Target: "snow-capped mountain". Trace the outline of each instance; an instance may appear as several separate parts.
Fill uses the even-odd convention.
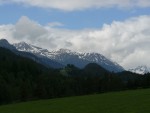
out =
[[[32,53],[33,52],[19,51],[17,50],[15,46],[11,45],[6,39],[0,39],[0,47],[2,47],[10,50],[17,55],[21,56],[34,60],[34,61],[43,65],[47,67],[56,68],[60,68],[65,67],[63,65],[55,61],[43,56],[42,54],[41,56],[39,55],[37,56]],[[30,46],[27,47],[27,45],[25,49],[24,47],[24,50],[30,50],[30,51],[33,49],[28,47]],[[22,46],[21,49],[23,47],[23,43],[22,42]],[[37,48],[37,50],[39,49],[41,48]],[[44,49],[43,51],[45,51]]]
[[[60,49],[56,51],[48,51],[47,49],[43,49],[39,47],[33,46],[35,45],[28,44],[24,42],[19,43],[13,44],[16,48],[17,50],[22,51],[33,53],[35,55],[40,56],[44,56],[52,60],[54,60],[60,63],[61,64],[65,65],[70,64],[72,64],[80,68],[84,68],[87,64],[92,63],[96,63],[100,65],[107,70],[113,72],[111,71],[116,72],[120,72],[124,70],[121,66],[116,63],[113,62],[102,55],[98,53],[82,53],[74,52],[70,50],[66,49]]]
[[[39,47],[33,46],[35,45],[28,44],[25,42],[19,42],[21,43],[16,43],[12,45],[15,46],[17,50],[22,51],[33,53],[38,55],[47,56],[47,54],[50,52],[46,49],[43,49]]]
[[[107,70],[113,72],[111,71],[118,72],[123,71],[124,69],[116,63],[113,62],[102,55],[98,53],[83,53],[79,52],[81,53],[70,51],[72,50],[65,49],[61,49],[57,51],[54,51],[50,52],[49,58],[54,59],[57,61],[58,61],[63,64],[67,65],[68,64],[73,64],[78,67],[80,68],[84,68],[87,64],[92,63],[96,63],[100,65]]]
[[[150,68],[149,68],[146,66],[138,66],[138,67],[131,69],[129,69],[129,71],[135,73],[145,75],[143,74],[150,73]]]

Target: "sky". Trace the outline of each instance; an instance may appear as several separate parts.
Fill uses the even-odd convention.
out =
[[[16,43],[22,41],[45,48],[50,50],[54,50],[62,48],[69,49],[80,52],[97,52],[116,62],[122,66],[126,69],[133,68],[140,65],[146,65],[150,67],[150,4],[150,0],[86,0],[24,0],[0,0],[0,39],[6,38],[10,43]]]

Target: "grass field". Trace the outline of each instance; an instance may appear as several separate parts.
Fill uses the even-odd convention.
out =
[[[0,113],[150,113],[150,89],[146,89],[142,90],[143,89],[139,90],[129,91],[115,92],[102,94],[98,94],[85,96],[81,96],[64,98],[56,99],[44,100],[28,102],[20,103],[16,104],[6,105],[0,106]]]

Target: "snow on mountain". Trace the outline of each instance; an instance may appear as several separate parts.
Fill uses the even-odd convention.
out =
[[[123,71],[124,69],[116,63],[114,62],[113,62],[102,55],[98,53],[83,53],[79,52],[81,53],[70,51],[72,50],[64,49],[58,49],[60,50],[50,52],[49,57],[49,58],[54,59],[57,61],[61,62],[61,63],[66,65],[69,64],[73,64],[78,67],[81,68],[85,67],[85,65],[87,65],[89,63],[96,63],[100,65],[106,69],[107,70],[117,72]]]
[[[129,71],[135,73],[144,75],[145,74],[150,72],[150,68],[149,68],[146,66],[138,66],[138,67],[131,69],[129,69]]]
[[[39,47],[33,46],[35,45],[28,44],[24,42],[20,42],[20,43],[13,44],[16,48],[17,50],[22,51],[29,52],[34,54],[38,56],[44,56],[52,60],[54,60],[60,63],[61,64],[65,65],[70,64],[72,64],[80,68],[84,68],[87,64],[92,63],[96,63],[100,65],[104,68],[109,71],[118,72],[120,72],[124,70],[121,66],[114,62],[113,62],[102,55],[98,53],[80,53],[76,52],[66,49],[60,49],[56,51],[48,51],[47,49],[43,49]]]
[[[34,55],[38,58],[38,62],[46,66],[47,67],[57,68],[61,68],[65,66],[56,61],[52,59],[49,59],[47,56],[47,54],[50,52],[46,49],[43,49],[39,47],[31,45],[32,44],[28,44],[24,42],[20,42],[20,43],[13,44],[13,45],[17,50],[22,52],[26,52],[25,56],[29,57],[33,55]],[[29,55],[26,53],[31,53]]]
[[[22,42],[13,44],[16,48],[17,50],[22,51],[33,53],[39,55],[47,56],[47,55],[49,51],[47,49],[43,49],[39,47],[34,46],[30,44],[28,44],[25,42]]]
[[[37,47],[32,46],[27,44],[28,43],[23,42],[19,43],[21,44],[15,45],[16,44],[12,45],[5,39],[0,39],[0,47],[2,47],[10,50],[16,54],[24,57],[29,58],[35,61],[36,62],[41,64],[47,67],[58,68],[60,68],[65,67],[63,65],[59,63],[44,56],[42,53],[46,53],[47,51],[48,50]],[[38,53],[38,55],[32,54],[34,53]],[[16,48],[17,46],[17,50]],[[39,55],[40,54],[42,55]]]

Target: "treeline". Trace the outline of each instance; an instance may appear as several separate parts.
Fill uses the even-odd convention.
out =
[[[111,73],[107,71],[98,65],[93,63],[88,65],[83,69],[79,69],[76,67],[72,65],[68,65],[63,69],[56,70],[54,69],[48,69],[41,65],[29,59],[18,56],[6,49],[2,48],[0,48],[0,104],[4,104],[23,101],[52,98],[69,96],[80,95],[90,94],[97,93],[101,93],[111,91],[116,91],[130,89],[142,88],[146,88],[150,87],[150,75],[148,74],[147,74],[143,76],[131,73],[132,72],[124,72],[116,74],[115,73]]]

